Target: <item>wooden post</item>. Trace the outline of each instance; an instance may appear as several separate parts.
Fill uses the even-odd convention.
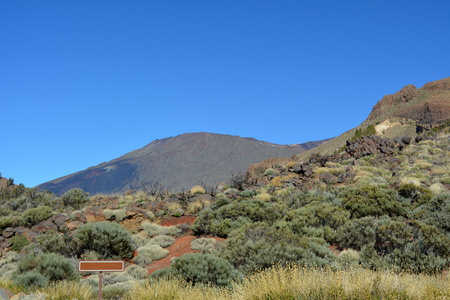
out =
[[[104,272],[100,271],[99,274],[99,300],[102,300],[102,273]]]
[[[103,272],[120,272],[124,271],[125,266],[123,261],[79,261],[78,266],[78,271],[83,272],[99,272],[99,300],[103,299],[102,298],[102,282]]]

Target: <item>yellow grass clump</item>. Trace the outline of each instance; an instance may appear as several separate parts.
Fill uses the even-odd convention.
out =
[[[262,193],[257,195],[256,194],[255,198],[267,202],[271,200],[271,195],[267,193]]]
[[[198,185],[193,187],[192,187],[190,191],[190,193],[194,195],[197,194],[203,194],[205,193],[205,189],[202,186]]]
[[[326,167],[320,167],[315,169],[312,171],[316,174],[320,175],[327,172],[330,172],[330,169]]]
[[[192,213],[197,213],[203,209],[203,208],[208,207],[210,206],[210,202],[205,200],[196,200],[196,201],[189,203],[188,208],[189,212]]]
[[[274,186],[280,187],[282,185],[281,178],[280,176],[275,176],[277,177],[274,177],[271,181]]]
[[[172,212],[178,209],[181,209],[182,208],[180,204],[179,203],[173,202],[174,203],[170,203],[168,206],[168,211]]]

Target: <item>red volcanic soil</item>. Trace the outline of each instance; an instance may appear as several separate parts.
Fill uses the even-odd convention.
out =
[[[180,224],[185,223],[189,225],[192,225],[194,222],[196,218],[195,216],[180,216],[182,217],[175,218],[171,217],[167,219],[162,219],[159,223],[159,225],[164,226],[171,226]]]
[[[191,250],[191,242],[198,237],[190,235],[178,238],[172,246],[165,248],[165,249],[169,250],[169,254],[164,258],[160,260],[154,261],[146,268],[150,274],[159,269],[164,268],[170,266],[170,261],[172,257],[179,257],[186,253],[194,253],[198,251]]]
[[[191,242],[197,238],[197,236],[189,235],[187,236],[177,238],[175,242],[172,246],[165,248],[165,249],[169,250],[169,254],[164,258],[160,260],[154,261],[149,265],[148,264],[147,268],[149,275],[158,269],[166,268],[166,267],[170,266],[171,262],[170,262],[173,257],[180,257],[187,253],[197,253],[201,251],[193,250],[191,248]],[[216,237],[212,237],[219,242],[225,242],[225,239]]]

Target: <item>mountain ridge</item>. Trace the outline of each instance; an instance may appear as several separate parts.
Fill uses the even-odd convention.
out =
[[[72,188],[78,187],[92,194],[123,192],[128,189],[139,188],[143,182],[159,182],[169,189],[178,190],[191,187],[201,182],[207,185],[216,184],[220,181],[226,181],[232,173],[244,173],[250,165],[272,157],[288,157],[306,151],[314,145],[322,143],[318,141],[305,143],[304,148],[302,144],[288,145],[280,145],[251,138],[203,132],[196,132],[155,140],[141,148],[136,149],[117,158],[72,174],[67,175],[39,185],[37,187],[61,194]]]

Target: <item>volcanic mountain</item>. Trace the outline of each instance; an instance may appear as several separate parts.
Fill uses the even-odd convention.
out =
[[[123,192],[133,188],[140,188],[143,182],[158,182],[172,191],[178,191],[184,188],[188,189],[197,184],[212,185],[222,181],[227,181],[232,174],[244,173],[249,166],[269,158],[278,157],[288,157],[308,150],[315,146],[319,145],[324,141],[310,142],[304,144],[286,145],[279,145],[254,139],[228,135],[208,133],[187,133],[178,136],[156,140],[144,147],[133,151],[111,161],[41,184],[39,188],[51,191],[57,194],[62,194],[72,188],[78,187],[91,194]]]

